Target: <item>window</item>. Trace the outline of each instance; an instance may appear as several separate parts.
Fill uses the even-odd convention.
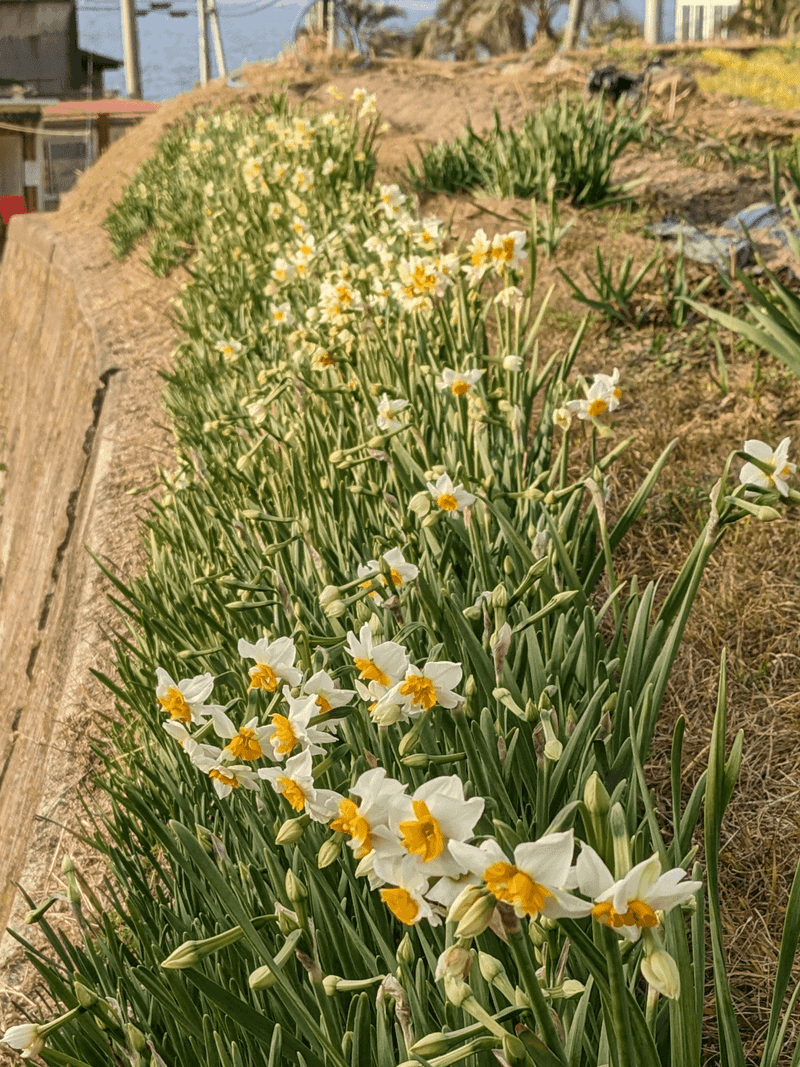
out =
[[[686,41],[690,39],[690,14],[691,8],[687,5],[681,7],[681,40]]]
[[[696,21],[694,38],[701,41],[704,37],[704,7],[701,5],[695,8],[696,14]]]

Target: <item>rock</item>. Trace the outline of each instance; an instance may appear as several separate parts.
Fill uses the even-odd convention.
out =
[[[556,75],[576,72],[577,68],[575,63],[558,55],[554,55],[543,68],[543,73],[550,75]]]

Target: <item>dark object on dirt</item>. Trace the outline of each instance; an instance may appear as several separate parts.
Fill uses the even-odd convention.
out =
[[[622,72],[613,65],[594,69],[590,72],[586,88],[587,94],[596,95],[602,92],[608,98],[616,103],[624,94],[635,99],[641,90],[648,73],[654,69],[663,67],[663,62],[660,57],[648,63],[640,74],[636,76]]]

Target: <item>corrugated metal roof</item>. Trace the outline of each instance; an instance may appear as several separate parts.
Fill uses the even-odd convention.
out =
[[[75,6],[69,0],[21,0],[10,1],[0,0],[0,38],[27,38],[53,34],[62,34],[68,31],[70,17]]]

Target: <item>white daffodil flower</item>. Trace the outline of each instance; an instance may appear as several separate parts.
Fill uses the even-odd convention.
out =
[[[331,790],[319,790],[315,788],[312,770],[312,761],[310,749],[308,748],[287,760],[285,767],[277,768],[259,768],[257,773],[260,778],[270,781],[274,790],[284,796],[294,810],[301,811],[305,809],[314,821],[327,823],[336,811],[341,795]]]
[[[45,1040],[40,1034],[40,1027],[36,1024],[26,1023],[16,1025],[7,1029],[0,1040],[21,1053],[22,1058],[30,1058],[34,1056],[38,1056],[45,1046]]]
[[[302,694],[309,696],[314,696],[317,708],[315,714],[326,714],[336,708],[345,706],[351,702],[356,695],[354,690],[339,688],[329,674],[325,670],[320,670],[310,677],[302,686]],[[335,719],[331,724],[331,729],[335,728]]]
[[[357,639],[353,632],[347,632],[347,650],[353,659],[361,680],[375,682],[388,689],[404,677],[409,664],[408,656],[404,648],[396,642],[389,641],[375,644],[372,632],[368,623],[364,623]]]
[[[419,573],[418,567],[406,561],[401,549],[395,548],[390,550],[381,557],[389,567],[392,582],[397,590],[407,582],[416,579]],[[357,577],[366,579],[377,578],[387,587],[389,583],[385,574],[380,573],[380,563],[376,560],[370,560],[364,565],[359,565],[357,569]],[[383,606],[385,600],[377,591],[373,590],[370,595],[378,607]],[[364,588],[368,587],[372,584],[369,579],[361,583]]]
[[[312,694],[294,699],[288,686],[281,690],[289,708],[288,716],[277,713],[272,715],[270,725],[266,727],[267,732],[266,737],[273,750],[273,758],[277,761],[282,761],[299,745],[311,755],[321,754],[325,750],[321,746],[336,741],[336,736],[309,724],[309,720],[319,714],[319,709],[316,696]]]
[[[380,897],[395,917],[406,925],[415,925],[425,918],[433,925],[439,925],[442,919],[434,912],[424,896],[428,887],[428,881],[412,856],[401,856],[386,861],[382,867],[381,876],[390,886],[380,890]]]
[[[637,941],[643,930],[656,927],[659,922],[656,911],[667,912],[689,899],[703,884],[698,881],[683,881],[687,873],[681,868],[674,868],[661,875],[661,862],[656,854],[636,866],[623,878],[616,881],[599,855],[589,846],[584,844],[575,870],[579,890],[595,902],[590,911],[594,918],[619,932],[628,940]]]
[[[390,813],[390,825],[399,838],[406,852],[416,858],[427,879],[443,875],[456,878],[470,869],[461,862],[451,850],[451,843],[464,841],[472,836],[476,824],[482,816],[485,804],[483,798],[477,797],[468,800],[464,799],[463,784],[457,775],[437,777],[419,787],[411,797],[397,797]],[[383,857],[378,853],[375,863],[375,872],[390,881],[384,872]]]
[[[436,483],[427,482],[427,488],[439,508],[449,513],[460,512],[466,507],[471,506],[476,500],[475,496],[465,491],[462,485],[455,486],[447,473],[443,473],[438,479]]]
[[[394,418],[395,414],[409,406],[409,402],[404,399],[390,399],[386,393],[383,393],[377,407],[377,414],[376,423],[379,429],[389,432],[400,428],[404,425],[401,421]]]
[[[405,793],[406,785],[386,775],[385,769],[378,767],[364,772],[350,788],[350,792],[361,799],[357,802],[343,796],[338,803],[339,817],[331,821],[330,828],[348,836],[348,844],[357,858],[361,859],[374,850],[382,855],[403,855],[404,851],[389,825],[391,807],[396,798]]]
[[[156,695],[159,703],[165,711],[169,713],[171,719],[186,724],[193,722],[200,723],[216,709],[217,705],[203,705],[213,689],[214,676],[209,673],[175,682],[165,670],[159,667],[156,671],[157,683]]]
[[[463,697],[453,691],[452,687],[460,683],[463,672],[460,664],[448,661],[436,662],[429,661],[421,668],[409,665],[404,679],[391,688],[379,701],[376,713],[380,714],[383,706],[398,704],[405,710],[405,717],[413,717],[429,710],[437,704],[449,709],[455,708],[464,701]]]
[[[523,362],[521,356],[514,354],[509,354],[503,358],[502,363],[503,369],[510,372],[516,372],[521,370]]]
[[[271,693],[276,691],[281,680],[292,686],[300,685],[303,673],[294,667],[296,649],[293,640],[288,637],[281,637],[272,642],[265,638],[260,638],[254,645],[241,638],[238,643],[238,652],[241,657],[255,660],[255,666],[249,669],[250,681],[249,689],[262,689]]]
[[[455,396],[463,396],[470,392],[484,374],[484,370],[472,370],[458,371],[448,368],[444,368],[441,375],[436,380],[435,384],[439,390],[450,389]]]
[[[267,755],[266,748],[270,732],[269,726],[259,726],[258,718],[254,717],[238,729],[222,708],[215,710],[213,717],[214,729],[218,736],[229,741],[222,751],[223,759],[246,761],[253,761]]]
[[[745,441],[743,451],[773,467],[773,473],[768,475],[754,464],[748,462],[744,464],[740,473],[740,484],[751,484],[767,489],[777,489],[781,495],[788,496],[789,489],[786,479],[796,472],[797,465],[788,461],[788,453],[791,439],[785,436],[774,451],[767,443],[754,439]]]
[[[232,765],[221,762],[219,758],[215,759],[209,756],[195,754],[191,762],[212,779],[216,793],[220,799],[227,797],[233,790],[242,787],[251,790],[258,789],[258,782],[252,769],[243,764],[237,765]]]
[[[385,701],[389,689],[374,680],[369,682],[367,686],[356,679],[355,685],[361,699],[367,703],[370,716],[373,722],[380,727],[387,727],[395,723],[410,721],[406,705],[397,697],[391,702]]]
[[[484,230],[478,228],[467,250],[470,261],[462,269],[467,276],[470,286],[476,285],[490,268],[492,263],[491,254],[491,245]]]
[[[177,720],[170,719],[163,722],[162,726],[181,746],[188,757],[193,760],[195,756],[207,756],[216,761],[221,754],[221,749],[217,746],[200,743],[194,740],[188,730]]]
[[[580,419],[584,420],[598,417],[606,412],[613,412],[619,405],[621,394],[618,384],[619,380],[619,373],[616,367],[612,375],[598,374],[593,375],[593,383],[586,393],[585,399],[580,399],[567,402],[565,406],[568,411],[574,411]]]
[[[496,272],[501,275],[510,270],[517,271],[521,270],[528,258],[528,254],[524,250],[526,235],[524,231],[514,231],[507,234],[498,234],[493,237],[490,252],[490,256]]]
[[[540,913],[551,919],[584,917],[592,912],[592,904],[576,898],[564,889],[568,884],[574,844],[573,831],[545,835],[536,842],[520,844],[514,851],[514,863],[510,864],[497,842],[485,841],[480,849],[457,841],[451,842],[450,849],[457,861],[480,877],[492,895],[498,900],[512,905],[519,916],[526,915],[532,917]]]

